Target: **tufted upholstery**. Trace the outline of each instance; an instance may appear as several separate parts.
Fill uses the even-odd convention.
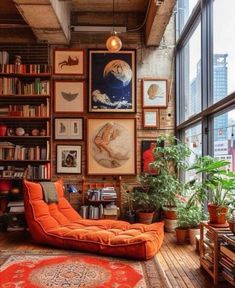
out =
[[[160,249],[163,239],[163,223],[155,223],[150,225],[138,224],[129,224],[128,222],[116,220],[98,220],[82,219],[80,215],[74,210],[64,196],[63,187],[63,182],[60,180],[55,183],[59,200],[58,204],[47,204],[43,199],[42,189],[40,184],[28,181],[24,181],[25,193],[24,192],[25,212],[26,218],[28,223],[29,229],[35,241],[42,244],[47,244],[67,249],[74,249],[88,251],[106,255],[125,257],[145,260],[150,258]]]

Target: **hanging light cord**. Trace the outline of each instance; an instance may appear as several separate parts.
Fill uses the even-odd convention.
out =
[[[152,0],[149,0],[147,9],[144,20],[141,25],[137,26],[136,28],[128,29],[127,28],[127,32],[133,32],[138,31],[142,29],[146,23],[148,14],[150,9],[151,1]]]
[[[113,11],[112,15],[113,13],[112,17],[113,15],[112,19],[113,17],[112,21],[113,31],[112,30],[113,34],[115,34],[114,27],[114,0],[113,0],[113,4],[112,11],[113,9],[112,13]]]

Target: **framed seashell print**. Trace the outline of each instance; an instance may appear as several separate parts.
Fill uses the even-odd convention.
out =
[[[89,50],[89,112],[135,112],[136,110],[136,50],[124,50],[113,53],[106,50]]]
[[[136,175],[136,118],[87,118],[87,175]]]
[[[56,112],[60,112],[64,113],[68,112],[73,113],[83,113],[84,111],[84,103],[85,83],[84,81],[72,80],[55,80],[54,83],[54,111]]]
[[[165,79],[144,78],[143,80],[142,78],[142,107],[145,108],[155,108],[160,107],[158,108],[163,108],[167,107],[169,89],[168,88],[168,81],[169,80]]]

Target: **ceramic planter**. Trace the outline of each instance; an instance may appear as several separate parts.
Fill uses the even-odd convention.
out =
[[[138,212],[138,217],[139,223],[147,224],[151,224],[153,219],[154,212]]]
[[[235,222],[233,221],[228,220],[230,221],[228,221],[229,227],[230,229],[233,234],[235,234]]]
[[[186,228],[180,228],[178,227],[175,229],[176,233],[177,243],[180,244],[185,244],[187,239],[188,233],[188,229]]]
[[[200,228],[190,228],[189,231],[189,240],[191,245],[195,245],[196,243],[196,236],[199,235],[200,235]]]

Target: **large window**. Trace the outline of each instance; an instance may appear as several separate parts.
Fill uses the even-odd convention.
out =
[[[214,157],[215,157],[222,160],[226,160],[230,162],[229,169],[235,171],[235,134],[234,136],[235,130],[235,109],[231,110],[231,111],[221,114],[217,116],[213,117],[212,125],[213,129],[213,153]]]
[[[217,158],[230,161],[229,168],[235,171],[235,60],[235,40],[234,33],[235,19],[234,15],[235,7],[235,0],[199,0],[186,21],[182,22],[182,17],[176,17],[177,23],[177,27],[184,27],[180,34],[176,44],[176,72],[177,114],[177,124],[176,128],[179,135],[184,135],[185,140],[194,152],[189,161],[193,163],[195,154],[202,155],[211,155]],[[186,180],[190,180],[194,176],[187,172],[184,174]],[[200,145],[198,147],[196,139],[200,141]],[[179,4],[185,3],[181,0]]]
[[[202,154],[202,135],[201,130],[202,132],[202,127],[201,123],[194,125],[184,130],[184,142],[188,145],[192,152],[188,160],[189,165],[191,166],[195,161],[197,156],[201,156]],[[190,170],[185,172],[185,180],[186,182],[191,180],[195,178],[195,172],[194,170]]]
[[[183,59],[184,65],[182,68],[183,71],[184,87],[183,86],[184,91],[183,95],[184,95],[185,108],[184,113],[184,120],[185,120],[201,111],[201,25],[199,24],[194,32],[186,44],[183,49]]]
[[[179,35],[182,31],[187,21],[191,14],[193,9],[198,1],[199,0],[178,0],[177,2],[177,6],[178,28],[176,32],[178,37]]]
[[[213,101],[214,103],[222,99],[235,90],[235,83],[234,79],[235,71],[235,37],[233,37],[234,33],[235,19],[234,15],[235,7],[235,0],[214,0],[213,3],[213,69]]]

